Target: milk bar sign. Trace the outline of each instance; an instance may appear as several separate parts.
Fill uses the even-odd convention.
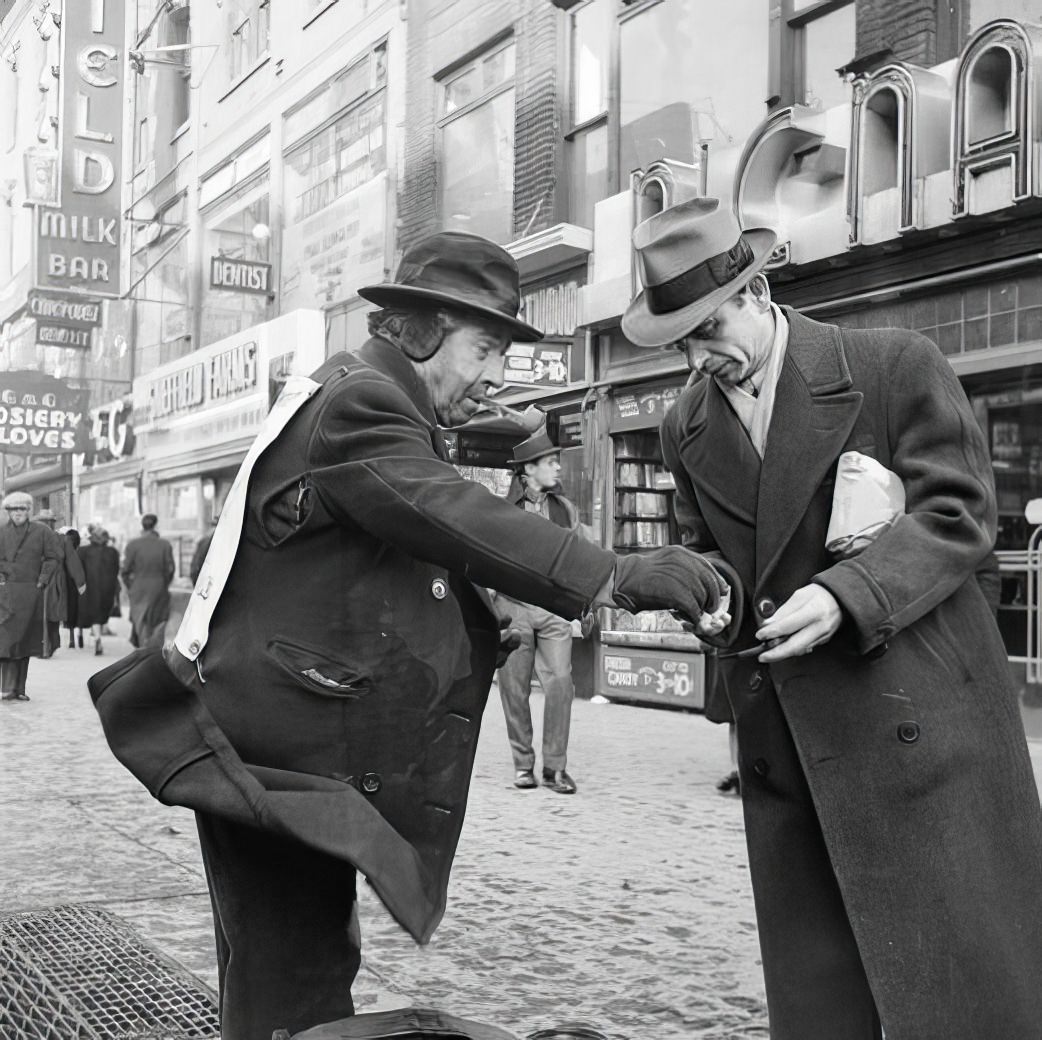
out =
[[[61,35],[63,40],[61,113],[61,191],[59,207],[37,206],[37,285],[55,289],[70,289],[101,295],[119,296],[121,267],[122,152],[125,74],[124,41],[126,30],[125,0],[81,0],[63,5]]]
[[[217,256],[211,258],[211,269],[210,286],[214,289],[221,289],[263,295],[268,295],[271,291],[271,264],[260,262]]]

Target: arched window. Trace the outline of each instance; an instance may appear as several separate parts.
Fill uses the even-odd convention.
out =
[[[996,46],[984,50],[974,62],[970,70],[967,95],[967,144],[971,145],[993,139],[1014,131],[1012,100],[1014,89],[1014,64],[1012,55],[1006,47]]]
[[[866,196],[899,186],[900,181],[900,155],[899,122],[901,114],[902,100],[896,91],[890,88],[885,88],[876,91],[867,101],[862,110],[862,161],[864,165],[863,191]]]

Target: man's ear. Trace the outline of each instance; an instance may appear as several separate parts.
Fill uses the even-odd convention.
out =
[[[771,303],[771,297],[769,284],[765,275],[759,272],[749,283],[748,288],[749,294],[761,309],[765,309]]]

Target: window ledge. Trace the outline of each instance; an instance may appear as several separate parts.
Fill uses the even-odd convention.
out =
[[[235,92],[238,88],[259,70],[270,62],[271,56],[270,52],[266,52],[245,72],[229,86],[228,90],[218,99],[218,103],[222,102]]]
[[[327,11],[336,4],[340,0],[326,0],[326,2],[303,23],[303,28],[307,29],[319,18]]]
[[[171,137],[171,144],[175,143],[179,139],[186,134],[191,124],[189,119],[180,125],[173,133]]]
[[[562,223],[507,244],[505,248],[514,258],[518,265],[522,278],[532,277],[544,271],[585,260],[593,248],[593,233],[590,229],[566,223]]]

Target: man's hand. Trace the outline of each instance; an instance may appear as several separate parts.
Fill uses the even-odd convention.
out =
[[[728,587],[712,565],[701,555],[685,548],[673,545],[644,553],[617,557],[612,596],[616,605],[630,612],[671,608],[696,623],[703,613],[715,614]]]
[[[835,634],[842,620],[842,611],[834,596],[823,586],[811,584],[797,590],[756,633],[756,638],[762,642],[774,644],[757,659],[763,663],[771,663],[808,653],[816,647],[826,642]]]
[[[508,629],[512,619],[509,615],[499,618],[500,638],[500,643],[495,665],[497,670],[504,665],[509,655],[521,645],[521,634],[517,629]]]
[[[85,583],[77,587],[77,591],[79,595],[83,595],[85,593],[87,586]]]
[[[697,620],[694,631],[697,636],[717,636],[730,624],[732,617],[730,613],[731,589],[727,588],[721,597],[720,604],[714,613],[704,612]]]

